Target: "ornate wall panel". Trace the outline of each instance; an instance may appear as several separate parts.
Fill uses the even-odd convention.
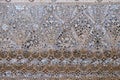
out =
[[[1,0],[0,3],[0,80],[120,80],[120,5],[119,0],[62,0]]]

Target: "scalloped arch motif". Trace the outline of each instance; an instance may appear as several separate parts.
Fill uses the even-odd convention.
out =
[[[119,80],[120,78],[120,5],[119,0],[61,0],[1,0],[0,3],[0,80]]]

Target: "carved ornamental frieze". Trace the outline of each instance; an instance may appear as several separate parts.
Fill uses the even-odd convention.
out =
[[[114,80],[120,80],[120,7],[119,0],[88,0],[75,0],[68,1],[70,0],[44,0],[46,1],[40,0],[11,0],[1,0],[0,3],[0,80],[58,80]]]

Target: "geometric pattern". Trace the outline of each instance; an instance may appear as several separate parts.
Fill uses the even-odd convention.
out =
[[[27,4],[28,3],[0,3],[0,79],[8,80],[12,80],[16,79],[21,80],[40,80],[38,79],[47,80],[91,80],[120,80],[120,4],[101,4],[103,3],[97,4],[82,4],[78,3],[74,4],[74,3],[69,4],[65,3],[56,3],[54,2],[44,4],[40,3],[41,4],[33,3],[31,6],[31,3]],[[99,0],[97,1],[103,1]]]

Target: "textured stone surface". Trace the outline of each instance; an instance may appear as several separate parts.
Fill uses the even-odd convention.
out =
[[[88,4],[90,3],[84,4],[79,4],[81,3],[74,4],[74,2],[69,4],[69,3],[54,3],[55,0],[51,0],[54,2],[46,3],[11,3],[13,2],[7,3],[0,3],[0,78],[6,80],[12,80],[16,79],[23,80],[37,80],[42,79],[54,80],[58,79],[69,80],[81,80],[79,79],[86,80],[119,80],[120,78],[120,3],[104,3],[105,0],[103,0],[103,3],[98,4],[101,0],[95,1],[98,3]],[[55,1],[59,2],[60,0]]]
[[[89,3],[93,2],[91,3],[100,2],[108,2],[106,3],[113,2],[120,2],[119,0],[0,0],[0,2],[12,2],[10,3],[14,2],[12,3],[17,2],[46,2],[44,3],[49,2],[66,2],[64,3],[71,2],[81,2],[79,3],[84,2],[86,3],[87,1],[87,3],[91,2]]]

